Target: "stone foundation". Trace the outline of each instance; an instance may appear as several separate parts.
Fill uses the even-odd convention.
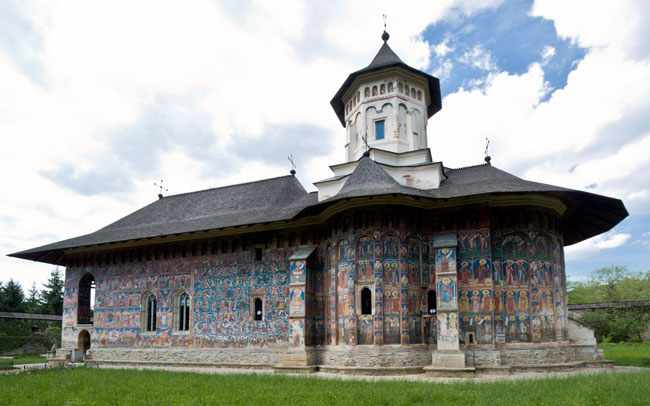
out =
[[[183,365],[197,365],[257,367],[269,367],[278,363],[280,359],[287,351],[287,346],[279,346],[275,347],[214,348],[140,348],[136,349],[124,348],[98,348],[89,350],[89,359],[96,363],[129,363]]]
[[[465,348],[467,365],[475,367],[487,367],[487,368],[504,366],[515,367],[533,367],[551,365],[569,364],[579,362],[591,362],[602,361],[602,356],[594,345],[579,345],[566,342],[562,343],[534,344],[530,343],[512,344],[498,348],[491,347],[493,346]]]
[[[316,347],[315,360],[319,365],[331,367],[346,367],[369,368],[386,367],[384,368],[421,367],[431,364],[431,348],[427,345],[416,345],[388,345],[324,346]]]

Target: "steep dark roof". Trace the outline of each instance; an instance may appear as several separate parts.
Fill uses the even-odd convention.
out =
[[[11,256],[28,259],[39,260],[38,255],[48,253],[54,255],[64,249],[169,235],[292,219],[301,209],[317,202],[316,193],[307,193],[298,180],[293,175],[269,179],[194,192],[168,196],[158,200],[93,233],[13,254]]]
[[[360,71],[371,70],[384,67],[403,62],[390,47],[387,42],[384,42],[376,55],[368,66]]]
[[[412,67],[404,63],[395,53],[385,40],[378,52],[369,65],[362,69],[352,73],[346,79],[330,102],[342,125],[345,127],[345,107],[342,99],[344,94],[356,78],[364,74],[378,71],[384,69],[395,67],[401,68],[415,75],[423,78],[426,82],[431,100],[427,108],[428,117],[430,117],[441,109],[441,96],[439,79]]]
[[[417,189],[403,186],[397,182],[378,164],[367,156],[363,156],[355,169],[345,182],[339,193],[323,202],[329,202],[354,197],[399,194],[418,196],[425,197],[430,197],[427,191]]]
[[[402,186],[391,177],[382,167],[364,155],[337,195],[318,203],[317,193],[307,193],[294,176],[288,176],[164,197],[93,233],[16,253],[10,256],[55,264],[59,264],[66,249],[173,235],[193,232],[295,219],[307,215],[318,213],[335,202],[350,198],[395,195],[404,195],[434,200],[505,194],[541,194],[559,198],[568,208],[562,219],[565,245],[570,245],[609,230],[628,215],[621,200],[589,193],[525,180],[487,164],[455,169],[445,168],[446,178],[437,189],[423,190]]]

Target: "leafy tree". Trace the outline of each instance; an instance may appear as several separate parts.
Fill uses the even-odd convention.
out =
[[[59,270],[55,269],[50,274],[42,292],[41,291],[41,296],[43,312],[47,314],[52,314],[61,315],[63,311],[63,296],[64,282]]]
[[[613,266],[599,269],[592,273],[589,282],[574,282],[568,284],[568,289],[569,303],[594,303],[627,300],[646,300],[650,299],[650,272],[642,273],[631,273],[626,268]]]
[[[0,311],[13,312],[20,312],[24,311],[24,293],[20,284],[12,279],[10,279],[4,287],[0,291]]]
[[[30,313],[40,313],[42,310],[42,303],[39,292],[36,287],[36,283],[33,283],[32,288],[28,292],[28,297],[25,303],[25,310]]]

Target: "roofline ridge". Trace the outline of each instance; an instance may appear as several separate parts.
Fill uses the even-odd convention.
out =
[[[166,196],[163,197],[164,200],[169,198],[188,195],[192,194],[205,192],[215,190],[224,189],[232,187],[248,185],[268,181],[277,180],[282,178],[295,177],[292,175],[284,175],[280,176],[268,178],[245,182],[209,188],[193,191],[180,193]]]

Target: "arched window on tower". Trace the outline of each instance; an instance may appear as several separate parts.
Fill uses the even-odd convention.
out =
[[[378,91],[377,86],[373,86],[372,89],[372,96],[376,96],[378,93]]]
[[[145,331],[150,332],[156,331],[156,325],[157,319],[156,321],[157,309],[157,302],[156,298],[153,294],[149,294],[146,299],[145,304]]]
[[[402,82],[398,82],[398,91],[399,93],[403,93],[403,86]]]
[[[411,88],[411,96],[412,98],[416,98],[416,90],[415,88]]]
[[[393,91],[393,82],[389,82],[387,86],[387,91],[388,93],[392,93]]]
[[[369,87],[365,87],[364,92],[364,97],[366,97],[366,98],[370,96],[370,89]]]
[[[435,290],[429,290],[427,294],[427,314],[431,315],[435,315],[436,313],[436,294]]]
[[[404,88],[406,96],[409,96],[410,92],[410,88],[409,88],[408,84],[405,84],[405,88]]]
[[[364,287],[361,291],[361,314],[364,315],[371,315],[372,313],[372,294],[370,288],[366,287]]]
[[[178,331],[189,331],[190,311],[190,297],[187,293],[183,292],[179,297],[178,310]]]
[[[80,279],[78,291],[77,324],[93,324],[93,317],[95,301],[95,280],[92,274],[87,273]]]
[[[385,84],[381,84],[380,87],[380,94],[385,94],[386,90]]]
[[[417,93],[417,98],[418,100],[422,100],[422,94],[421,90],[418,90]]]

